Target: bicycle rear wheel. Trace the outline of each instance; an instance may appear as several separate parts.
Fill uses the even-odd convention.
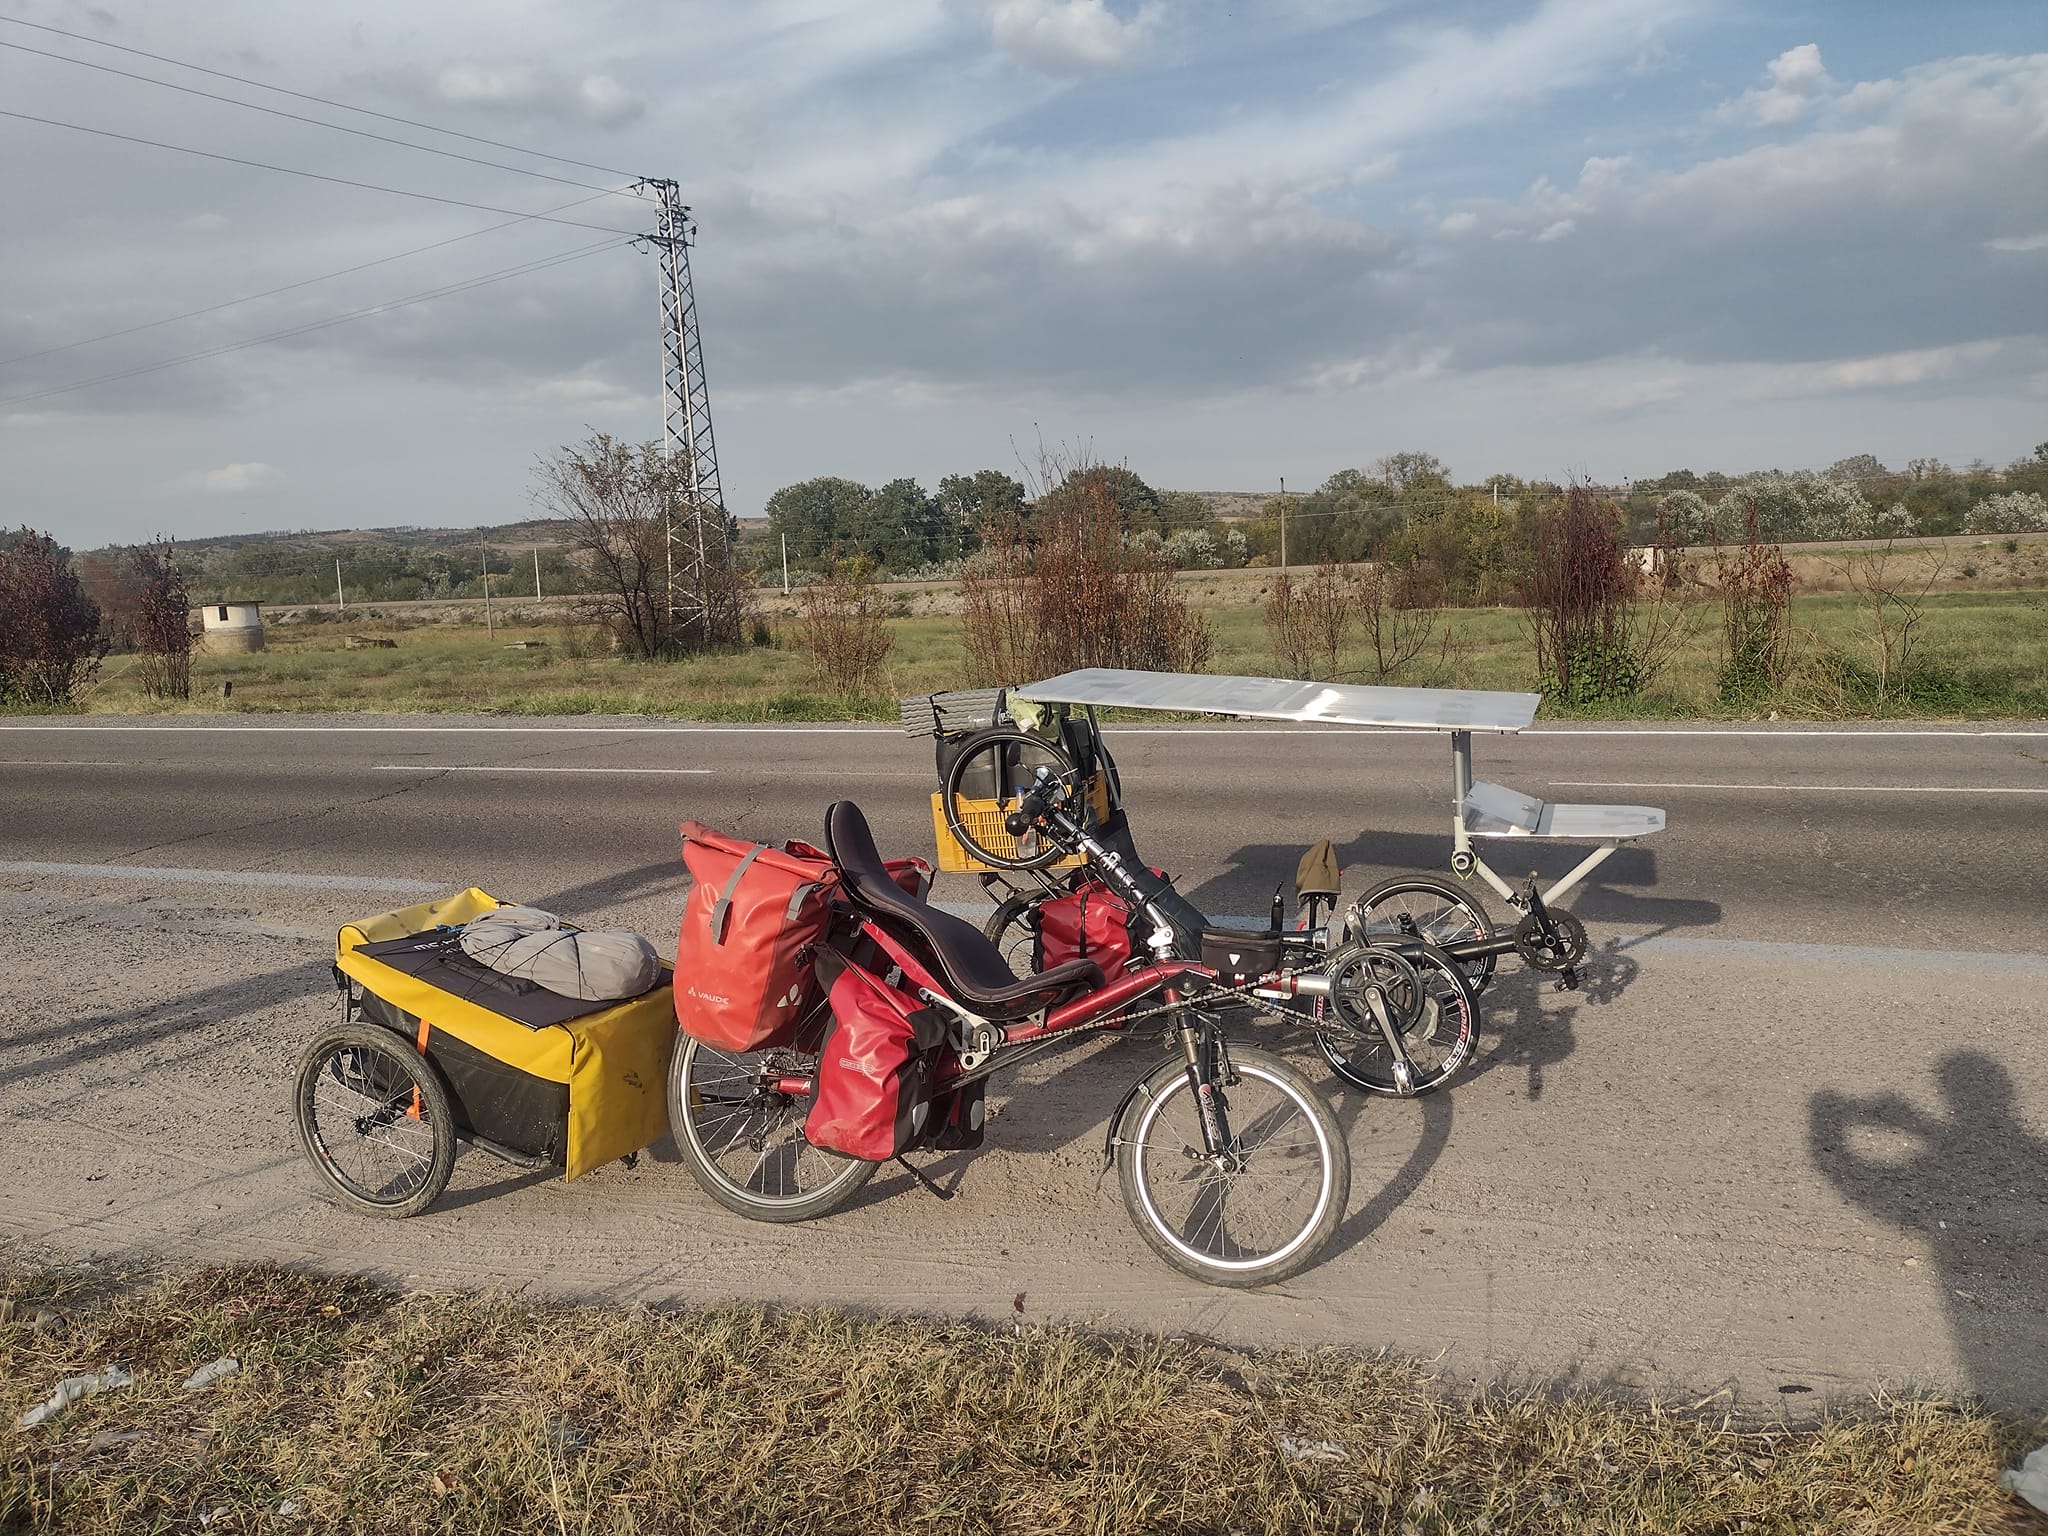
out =
[[[294,1092],[295,1120],[303,1149],[328,1188],[351,1208],[372,1215],[400,1218],[423,1212],[447,1188],[456,1159],[457,1135],[449,1096],[437,1070],[401,1037],[378,1025],[357,1021],[329,1028],[313,1038],[301,1056]]]
[[[986,937],[996,944],[1013,973],[1020,977],[1031,975],[1039,969],[1036,959],[1038,907],[1048,898],[1038,894],[1016,894],[1005,898],[986,922],[983,930]]]
[[[1348,934],[1369,942],[1377,938],[1421,939],[1440,947],[1494,936],[1493,923],[1479,900],[1457,884],[1436,877],[1416,875],[1392,878],[1372,887],[1353,903],[1345,915]],[[1475,993],[1484,989],[1494,972],[1495,957],[1484,956],[1459,962]]]
[[[1479,1012],[1474,988],[1459,964],[1432,945],[1409,946],[1415,953],[1396,955],[1377,952],[1369,945],[1348,947],[1331,955],[1331,974],[1337,988],[1328,1005],[1342,1033],[1318,1030],[1316,1042],[1333,1069],[1347,1082],[1374,1093],[1403,1096],[1392,1052],[1360,993],[1366,984],[1380,985],[1408,1062],[1407,1097],[1429,1093],[1449,1082],[1468,1062],[1476,1046]]]
[[[686,1038],[675,1053],[669,1077],[670,1120],[675,1143],[700,1186],[723,1206],[751,1219],[784,1224],[820,1217],[845,1202],[870,1179],[878,1165],[834,1154],[809,1143],[803,1132],[810,1098],[777,1091],[777,1078],[815,1078],[819,1056],[790,1046],[751,1052],[729,1052]]]
[[[1248,1048],[1223,1048],[1215,1093],[1221,1098],[1231,1144],[1218,1156],[1207,1153],[1196,1093],[1184,1060],[1167,1060],[1145,1078],[1115,1128],[1118,1174],[1127,1211],[1144,1240],[1172,1267],[1209,1284],[1237,1288],[1268,1284],[1294,1275],[1314,1262],[1334,1235],[1349,1195],[1350,1164],[1341,1127],[1310,1081],[1276,1057]]]

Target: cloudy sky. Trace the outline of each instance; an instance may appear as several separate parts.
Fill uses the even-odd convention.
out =
[[[644,174],[678,179],[702,226],[694,266],[727,501],[747,516],[779,485],[814,474],[935,479],[1083,440],[1161,485],[1199,490],[1303,486],[1397,448],[1435,451],[1461,477],[1819,466],[1850,453],[2006,462],[2048,436],[2048,7],[2032,0],[944,0],[361,0],[342,8],[234,0],[12,0],[3,13],[96,42],[0,20],[0,110],[101,131],[0,117],[0,521],[42,525],[80,547],[147,534],[505,521],[524,516],[531,458],[594,427],[642,439],[660,426],[654,260],[622,244],[464,291],[330,325],[328,319],[550,260],[652,225],[645,200],[599,193]],[[525,155],[263,91],[102,45],[110,43],[523,147]],[[189,94],[201,90],[560,177],[453,160]],[[168,151],[138,138],[457,201],[468,208]]]

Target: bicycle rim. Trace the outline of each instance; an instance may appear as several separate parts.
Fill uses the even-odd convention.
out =
[[[809,1101],[756,1090],[756,1081],[766,1072],[810,1077],[818,1058],[788,1049],[732,1054],[697,1042],[685,1042],[682,1086],[687,1110],[676,1132],[701,1166],[744,1201],[766,1207],[793,1204],[815,1198],[834,1185],[863,1173],[863,1165],[812,1146],[803,1133]]]
[[[434,1176],[437,1131],[426,1094],[420,1090],[417,1058],[363,1044],[338,1045],[321,1060],[307,1104],[307,1130],[326,1173],[350,1195],[370,1205],[400,1205],[419,1193]]]
[[[1144,1092],[1132,1133],[1124,1139],[1136,1181],[1134,1194],[1156,1234],[1195,1265],[1228,1273],[1279,1267],[1315,1239],[1336,1193],[1336,1147],[1299,1088],[1262,1062],[1240,1062],[1225,1094],[1236,1165],[1226,1170],[1206,1155],[1191,1083],[1178,1070],[1159,1093]]]

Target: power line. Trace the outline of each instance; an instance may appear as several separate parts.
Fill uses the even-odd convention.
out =
[[[88,134],[329,183],[484,212],[592,230],[631,238],[634,233],[613,227],[534,214],[417,191],[395,188],[178,145],[156,140],[0,108],[0,116],[52,126]]]
[[[249,295],[37,351],[0,359],[0,367],[42,358],[246,304],[442,248],[596,200],[597,194],[530,215],[526,215],[446,239]]]
[[[270,84],[139,49],[8,15],[0,15],[0,21],[63,37],[299,99],[493,147],[618,176],[630,176],[634,173],[491,139]]]
[[[0,398],[0,409],[164,370],[315,332],[354,320],[369,317],[554,267],[633,242],[636,237],[629,236],[593,244],[485,275],[235,342],[24,394]]]
[[[527,168],[444,149],[278,109],[53,52],[1,40],[0,47],[118,76],[123,78],[323,128],[497,170],[501,170],[609,195],[613,190]]]

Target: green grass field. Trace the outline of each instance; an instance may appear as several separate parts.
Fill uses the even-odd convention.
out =
[[[195,658],[192,710],[454,712],[518,714],[642,714],[703,720],[750,721],[893,718],[898,696],[965,685],[959,619],[947,616],[896,618],[884,692],[854,699],[825,690],[792,640],[790,619],[778,620],[774,644],[675,662],[647,664],[609,655],[572,627],[500,624],[491,640],[480,625],[360,622],[348,632],[392,638],[394,648],[347,650],[339,625],[275,624],[262,654]],[[1863,612],[1849,595],[1802,595],[1792,606],[1799,666],[1780,694],[1734,710],[1718,700],[1718,606],[1699,604],[1686,642],[1640,697],[1615,706],[1577,712],[1546,704],[1546,717],[1705,718],[1752,716],[1987,718],[2048,716],[2048,590],[1953,591],[1928,598],[1915,677],[1881,706],[1845,674],[1840,660],[1867,663],[1873,654]],[[1392,682],[1472,688],[1525,689],[1535,685],[1526,621],[1519,611],[1494,608],[1450,611],[1448,655],[1413,665]],[[1269,675],[1278,669],[1259,608],[1238,603],[1205,607],[1215,641],[1210,671]],[[120,712],[162,708],[141,696],[131,658],[111,657],[83,706]],[[1362,656],[1345,657],[1345,677],[1361,681]],[[539,650],[509,649],[517,641],[545,641]],[[233,682],[232,699],[220,699],[221,683]]]

